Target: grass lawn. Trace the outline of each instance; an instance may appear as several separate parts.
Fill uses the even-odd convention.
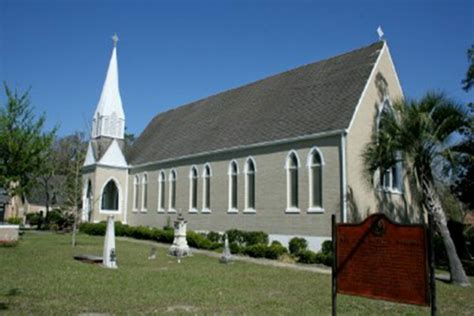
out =
[[[236,262],[230,265],[220,264],[217,259],[201,255],[185,258],[180,265],[172,258],[165,255],[165,250],[158,248],[157,260],[147,260],[150,246],[123,241],[117,241],[118,270],[111,270],[73,260],[72,255],[82,253],[101,254],[103,238],[79,235],[79,246],[73,250],[70,245],[70,235],[27,233],[16,248],[0,248],[0,315],[47,314],[73,315],[83,313],[136,314],[250,314],[269,315],[280,314],[303,315],[327,315],[331,313],[330,276],[311,272],[272,267],[243,262]],[[418,315],[429,315],[429,308],[398,304],[340,295],[338,299],[338,314],[365,315],[387,315],[391,314]],[[474,311],[474,287],[462,288],[437,282],[439,315],[472,315]]]

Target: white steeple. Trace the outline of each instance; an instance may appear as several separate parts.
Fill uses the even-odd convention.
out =
[[[118,36],[115,34],[112,38],[114,42],[114,45],[101,95],[93,118],[92,131],[92,138],[97,138],[101,136],[110,137],[120,139],[124,139],[124,132],[125,118],[119,88],[119,80],[116,48],[118,40]]]

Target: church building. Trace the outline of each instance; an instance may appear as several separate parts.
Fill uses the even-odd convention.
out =
[[[364,175],[362,152],[376,130],[380,113],[391,108],[391,101],[404,96],[387,43],[382,41],[327,59],[309,64],[166,111],[155,116],[134,143],[129,153],[124,155],[125,116],[120,94],[117,58],[117,37],[114,45],[101,95],[92,120],[91,137],[83,169],[83,221],[99,222],[113,213],[115,220],[132,225],[163,227],[182,212],[191,230],[223,232],[230,229],[267,232],[272,240],[278,240],[285,244],[294,236],[306,237],[312,250],[319,250],[323,241],[331,238],[331,215],[335,214],[338,222],[360,221],[372,212],[384,212],[397,222],[417,222],[419,216],[410,206],[411,197],[402,163],[381,173],[375,185],[369,184]],[[126,104],[125,111],[133,109]]]

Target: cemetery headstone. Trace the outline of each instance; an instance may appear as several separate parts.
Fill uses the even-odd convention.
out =
[[[190,255],[190,250],[186,238],[186,233],[187,221],[185,221],[181,213],[180,213],[177,219],[174,223],[174,239],[172,244],[169,250],[169,254],[178,258],[179,263],[181,258]]]
[[[225,234],[224,245],[223,253],[220,259],[220,262],[223,263],[230,263],[232,260],[231,252],[230,250],[228,238],[227,234]]]
[[[148,257],[149,260],[154,260],[156,259],[156,255],[157,249],[156,247],[152,247],[150,251],[150,253]]]

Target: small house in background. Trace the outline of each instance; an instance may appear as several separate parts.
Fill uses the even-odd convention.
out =
[[[37,213],[46,216],[47,203],[46,202],[49,198],[49,210],[64,206],[65,200],[65,176],[61,175],[57,175],[50,178],[48,182],[49,189],[47,194],[45,182],[39,179],[38,179],[27,194],[23,197],[19,196],[9,197],[5,189],[0,188],[0,222],[7,222],[13,219],[20,219],[20,223],[25,223],[27,214]]]
[[[0,223],[7,222],[11,219],[16,218],[20,218],[23,222],[23,218],[25,214],[24,204],[24,200],[19,196],[10,197],[4,188],[0,188]]]
[[[46,214],[47,204],[49,204],[49,211],[53,210],[54,208],[58,208],[64,206],[65,198],[65,183],[66,177],[62,175],[55,175],[49,179],[47,184],[42,180],[38,180],[36,184],[34,185],[26,196],[24,206],[25,214],[38,213],[42,213],[44,217]],[[49,188],[47,191],[47,187]]]

